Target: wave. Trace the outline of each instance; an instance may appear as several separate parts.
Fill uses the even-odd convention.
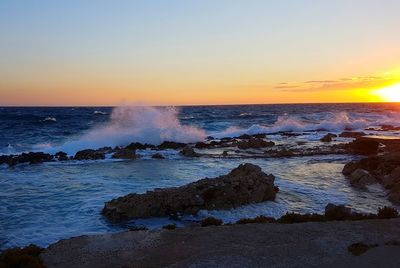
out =
[[[93,112],[93,114],[98,115],[107,115],[107,112],[101,111],[96,110],[96,111]]]
[[[323,130],[325,131],[338,132],[346,130],[361,130],[369,126],[371,122],[365,118],[356,118],[350,117],[345,111],[337,114],[331,113],[327,115],[325,119],[312,121],[309,119],[302,119],[298,117],[286,115],[278,117],[277,121],[271,125],[264,125],[256,124],[246,128],[230,127],[224,131],[211,133],[210,135],[216,138],[231,137],[236,137],[245,134],[251,135],[264,133],[268,134],[282,132],[301,132]]]
[[[126,106],[114,108],[110,117],[110,121],[102,125],[98,125],[90,130],[85,134],[60,146],[54,147],[46,151],[56,152],[60,150],[72,154],[80,150],[90,148],[95,149],[107,146],[125,146],[132,142],[138,142],[158,145],[164,141],[187,142],[185,143],[201,141],[205,139],[207,135],[205,131],[196,127],[187,125],[182,125],[178,118],[179,111],[173,107],[139,107]]]
[[[47,118],[43,119],[43,122],[57,122],[57,121],[55,117],[45,117]]]

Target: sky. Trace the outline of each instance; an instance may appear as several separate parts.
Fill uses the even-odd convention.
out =
[[[116,1],[95,0],[76,1],[28,0],[1,0],[0,5],[0,106],[60,106],[141,104],[150,105],[190,105],[213,104],[344,102],[400,101],[400,1],[396,0],[250,0],[180,0]]]

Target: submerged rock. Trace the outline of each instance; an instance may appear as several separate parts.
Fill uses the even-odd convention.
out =
[[[91,149],[87,149],[85,150],[79,151],[75,154],[74,159],[77,160],[92,160],[105,159],[105,154],[106,153]]]
[[[162,154],[158,153],[154,154],[152,156],[153,159],[165,159],[165,158]]]
[[[106,203],[102,213],[108,218],[116,221],[125,219],[154,217],[175,215],[180,214],[195,214],[202,209],[210,210],[225,209],[229,209],[251,203],[257,203],[275,199],[274,182],[275,177],[262,172],[261,167],[246,163],[232,170],[229,174],[210,179],[208,178],[179,187],[174,188],[158,189],[142,194],[131,194],[118,198]]]

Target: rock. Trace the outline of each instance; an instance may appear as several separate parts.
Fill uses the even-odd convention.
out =
[[[223,151],[222,155],[223,157],[227,157],[228,155],[228,151],[224,150],[226,151]]]
[[[189,146],[185,146],[187,147],[184,147],[182,151],[180,151],[180,154],[187,157],[199,157],[199,154],[195,152],[193,148]]]
[[[41,152],[30,152],[28,153],[23,153],[19,155],[4,155],[0,156],[0,164],[6,164],[10,166],[14,166],[15,165],[24,163],[35,164],[52,161],[53,160],[53,156],[49,154]]]
[[[400,187],[396,187],[390,191],[388,198],[389,201],[395,204],[400,205]]]
[[[268,147],[271,147],[275,145],[275,143],[270,141],[268,142],[263,139],[259,138],[250,138],[249,140],[241,141],[237,143],[237,147],[240,149],[249,149],[251,148],[256,149]]]
[[[333,138],[337,137],[337,135],[330,133],[326,134],[323,138],[320,139],[321,142],[331,142]]]
[[[158,189],[142,194],[131,194],[118,198],[106,203],[102,212],[107,218],[118,221],[118,220],[138,218],[158,217],[182,214],[195,214],[202,209],[210,210],[223,209],[231,209],[246,204],[263,202],[269,200],[274,200],[276,194],[274,190],[274,176],[265,174],[260,167],[250,164],[243,164],[232,170],[229,174],[210,179],[208,178],[179,187],[175,188]],[[248,183],[252,180],[252,186]]]
[[[357,161],[354,161],[347,163],[344,167],[342,171],[343,174],[345,175],[349,175],[354,172],[354,171],[360,167],[360,165]]]
[[[336,205],[329,203],[325,208],[325,214],[324,214],[327,220],[341,220],[350,219],[350,218],[352,214],[352,210],[344,205]]]
[[[198,142],[195,144],[195,148],[198,149],[205,149],[211,147],[213,147],[209,144],[204,142]]]
[[[157,159],[165,159],[165,158],[162,154],[158,153],[155,154],[154,155],[153,153],[152,158]]]
[[[379,142],[371,140],[364,140],[356,139],[356,140],[348,144],[348,150],[353,153],[356,154],[365,155],[369,155],[376,154],[378,151],[379,146]]]
[[[123,148],[125,149],[120,149],[115,152],[112,156],[112,158],[117,159],[136,159],[140,157],[136,154],[135,150],[129,149]]]
[[[350,183],[357,186],[364,187],[364,186],[376,183],[377,181],[369,172],[363,169],[359,168],[352,172],[349,177]]]
[[[155,148],[155,146],[154,145],[138,143],[139,142],[134,142],[125,147],[125,149],[136,150],[134,151],[139,150],[144,150],[148,148]]]
[[[55,158],[60,161],[65,161],[69,160],[67,153],[63,152],[64,151],[60,151],[55,154]]]
[[[395,184],[400,183],[400,166],[392,170],[390,174],[383,177],[382,181],[382,185],[386,188],[392,188]]]
[[[168,141],[164,141],[163,143],[158,146],[158,149],[162,150],[167,149],[181,149],[185,147],[187,145],[184,143],[174,142]]]
[[[339,137],[348,138],[357,138],[367,135],[366,133],[362,132],[353,132],[345,131],[340,134],[339,133]]]
[[[89,149],[85,149],[87,150],[82,150],[77,152],[74,157],[75,160],[92,160],[105,159],[105,153],[96,151],[97,150]]]

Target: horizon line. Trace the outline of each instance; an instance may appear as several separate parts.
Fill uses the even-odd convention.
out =
[[[162,105],[136,105],[132,104],[124,105],[0,105],[0,108],[70,108],[74,108],[76,107],[81,108],[85,107],[90,108],[90,107],[97,108],[95,107],[111,108],[127,106],[148,107],[178,107],[215,106],[245,106],[278,105],[313,105],[336,104],[400,104],[400,102],[370,101],[364,102],[307,102],[301,103],[303,102],[295,103],[297,102],[267,103],[253,103],[231,104],[179,104],[175,105],[171,104],[171,105],[166,104]]]

